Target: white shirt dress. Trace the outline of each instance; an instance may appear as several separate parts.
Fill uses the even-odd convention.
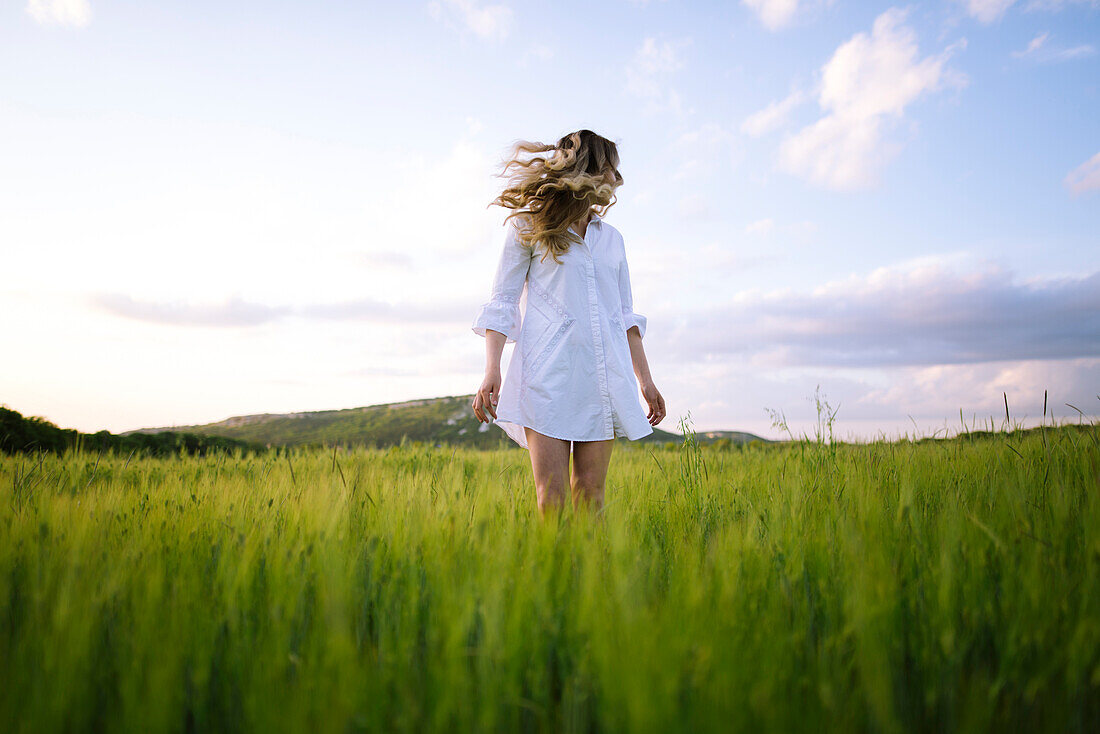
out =
[[[653,433],[640,400],[625,331],[635,325],[644,336],[647,318],[634,312],[624,241],[620,233],[593,212],[582,245],[574,242],[558,264],[549,256],[542,262],[543,247],[527,250],[519,244],[514,220],[509,222],[489,301],[480,306],[471,328],[482,337],[488,328],[502,333],[515,347],[501,385],[495,421],[517,444],[528,449],[524,426],[550,437],[572,441],[593,441],[624,437],[634,441]]]

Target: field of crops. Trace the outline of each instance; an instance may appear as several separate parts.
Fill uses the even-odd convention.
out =
[[[0,721],[7,732],[114,731],[752,731],[1100,731],[1100,428],[1085,426],[937,441],[852,445],[817,442],[723,450],[686,443],[681,448],[615,447],[604,512],[542,521],[536,512],[527,452],[411,447],[161,459],[90,453],[0,456]]]

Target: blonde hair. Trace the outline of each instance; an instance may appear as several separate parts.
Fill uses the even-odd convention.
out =
[[[624,182],[617,168],[620,160],[615,143],[587,129],[566,134],[553,145],[521,140],[513,144],[498,176],[505,178],[513,168],[507,187],[487,206],[497,205],[514,210],[504,221],[516,217],[519,240],[522,246],[533,249],[539,241],[545,246],[542,261],[549,255],[560,265],[559,257],[567,252],[572,242],[582,242],[580,235],[570,230],[570,225],[584,218],[590,209],[595,209],[601,217],[616,200],[615,190]],[[525,161],[520,158],[520,153],[550,153],[546,156],[534,155]]]

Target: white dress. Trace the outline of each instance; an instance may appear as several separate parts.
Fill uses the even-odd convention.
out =
[[[519,243],[514,220],[510,220],[489,301],[481,306],[471,327],[481,337],[487,328],[503,333],[515,347],[502,382],[495,421],[518,445],[527,448],[524,425],[544,435],[571,441],[591,441],[625,437],[634,441],[654,432],[640,401],[625,331],[635,325],[644,336],[647,318],[634,312],[628,268],[622,235],[593,212],[582,245],[574,242],[558,264],[549,256],[542,262],[542,246],[527,251]]]

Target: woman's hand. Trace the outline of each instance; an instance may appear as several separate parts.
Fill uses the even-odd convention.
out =
[[[651,381],[642,384],[641,389],[643,396],[649,407],[649,412],[647,416],[649,423],[653,426],[657,425],[666,415],[665,403],[663,397]]]
[[[495,407],[499,399],[499,394],[501,383],[501,375],[499,369],[495,370],[487,370],[482,385],[475,394],[472,403],[473,410],[479,421],[488,423],[490,419],[486,416],[487,412],[495,421],[496,415]]]

